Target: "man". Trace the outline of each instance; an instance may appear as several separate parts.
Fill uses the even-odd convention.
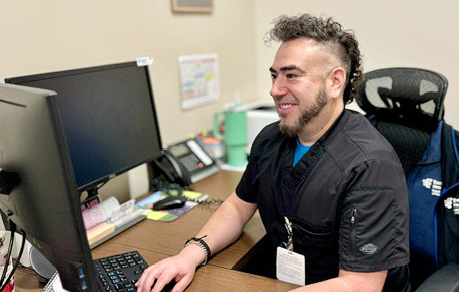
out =
[[[409,291],[407,265],[409,260],[408,243],[408,212],[407,193],[403,169],[392,147],[360,114],[344,110],[344,104],[351,101],[361,75],[359,49],[355,37],[330,18],[318,18],[306,14],[296,17],[281,16],[276,22],[267,40],[282,41],[270,70],[273,82],[271,92],[281,120],[264,128],[254,142],[247,168],[235,192],[222,204],[201,230],[178,255],[159,262],[146,270],[137,284],[138,291],[148,291],[156,279],[154,291],[158,291],[173,278],[177,282],[173,291],[183,291],[191,282],[197,266],[206,262],[209,256],[219,251],[237,239],[247,222],[258,208],[268,234],[277,253],[277,274],[280,279],[302,284],[298,291],[382,291]]]

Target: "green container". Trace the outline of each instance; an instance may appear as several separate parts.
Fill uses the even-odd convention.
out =
[[[227,159],[227,164],[234,166],[245,166],[247,162],[247,154],[246,150],[247,142],[247,114],[245,110],[236,108],[235,109],[231,109],[220,112],[216,112],[214,115],[214,133],[215,137],[222,139],[226,145]],[[219,134],[219,129],[222,119],[224,126],[224,132],[223,136]]]

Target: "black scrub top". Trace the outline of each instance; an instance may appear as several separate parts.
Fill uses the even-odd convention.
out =
[[[304,255],[306,262],[306,283],[308,284],[336,277],[339,269],[360,272],[371,272],[381,270],[389,270],[384,291],[403,291],[409,289],[407,265],[409,260],[408,225],[408,198],[404,172],[397,156],[389,142],[359,113],[345,110],[324,136],[319,139],[293,168],[292,163],[296,145],[296,137],[289,137],[279,132],[278,122],[266,126],[254,141],[247,168],[236,190],[237,195],[245,201],[257,203],[262,220],[274,246],[278,246],[287,241],[287,232],[284,225],[286,216],[293,224],[293,235],[294,251]]]

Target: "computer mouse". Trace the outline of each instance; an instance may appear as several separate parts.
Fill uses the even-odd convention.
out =
[[[171,292],[174,287],[176,283],[175,280],[173,280],[167,284],[163,289],[162,292]]]
[[[160,291],[163,292],[171,292],[176,283],[176,281],[175,280],[171,280],[171,282],[170,282],[164,286],[164,288]],[[155,283],[154,283],[151,288],[152,288],[152,290],[155,285]]]
[[[176,196],[170,196],[160,200],[154,203],[152,209],[156,211],[173,209],[180,208],[184,206],[187,200],[187,196],[178,195]]]

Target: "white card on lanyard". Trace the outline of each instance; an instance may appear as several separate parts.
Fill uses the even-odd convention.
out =
[[[295,284],[305,286],[305,259],[304,255],[296,253],[287,249],[282,247],[277,247],[276,275],[277,279],[283,281]]]

